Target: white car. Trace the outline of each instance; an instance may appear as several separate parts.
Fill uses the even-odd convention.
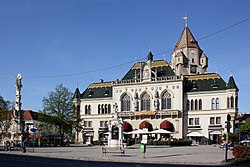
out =
[[[240,145],[245,146],[250,146],[250,140],[242,140],[244,141],[240,141]]]

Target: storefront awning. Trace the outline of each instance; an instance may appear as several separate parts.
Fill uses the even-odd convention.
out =
[[[186,136],[193,137],[203,137],[205,135],[200,134],[202,133],[196,132],[191,132]]]
[[[211,131],[210,134],[215,135],[213,134],[217,135],[221,135],[223,133],[220,131]]]

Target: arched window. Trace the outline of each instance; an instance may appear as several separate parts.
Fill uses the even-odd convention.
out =
[[[195,110],[198,110],[198,102],[196,98],[195,103]]]
[[[236,96],[235,99],[235,107],[237,110],[238,106],[238,96]]]
[[[190,103],[188,99],[187,102],[187,111],[190,110],[190,104],[188,103]]]
[[[234,97],[232,95],[230,99],[231,103],[230,107],[233,108],[234,108]]]
[[[191,102],[191,110],[194,110],[194,103],[192,99]]]
[[[89,106],[85,105],[85,115],[89,114],[88,113],[88,107]]]
[[[121,102],[121,111],[130,111],[130,96],[129,96],[126,94],[122,97]]]
[[[107,104],[105,104],[105,114],[109,113],[108,112]]]
[[[98,108],[98,114],[101,114],[101,105],[99,103]]]
[[[150,111],[150,96],[146,93],[144,93],[141,100],[141,110],[144,111]]]
[[[199,110],[202,110],[202,101],[203,100],[199,99]]]
[[[76,114],[77,118],[80,118],[80,105],[77,105],[76,109],[77,107],[76,111]]]
[[[171,95],[167,92],[165,92],[162,97],[162,107],[163,111],[165,109],[171,109]]]
[[[230,99],[231,98],[227,97],[227,108],[230,108]]]
[[[88,105],[88,114],[91,114],[91,105]]]
[[[216,98],[216,109],[219,109],[219,98]]]
[[[215,108],[215,99],[213,97],[211,101],[211,107],[213,111]]]
[[[111,106],[112,105],[108,104],[108,114],[112,113],[111,112]]]
[[[102,114],[104,114],[104,104],[103,103],[101,108],[102,110]]]

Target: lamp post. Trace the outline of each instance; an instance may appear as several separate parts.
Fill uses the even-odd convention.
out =
[[[231,118],[230,114],[227,114],[227,119],[226,123],[227,127],[226,137],[225,150],[225,160],[227,163],[227,159],[228,145],[228,137],[230,130],[231,122],[230,124]]]

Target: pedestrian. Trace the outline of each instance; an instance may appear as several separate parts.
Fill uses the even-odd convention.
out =
[[[10,142],[8,141],[6,141],[6,151],[10,151]]]
[[[22,143],[22,148],[24,154],[26,151],[26,145],[27,139],[24,139]]]

